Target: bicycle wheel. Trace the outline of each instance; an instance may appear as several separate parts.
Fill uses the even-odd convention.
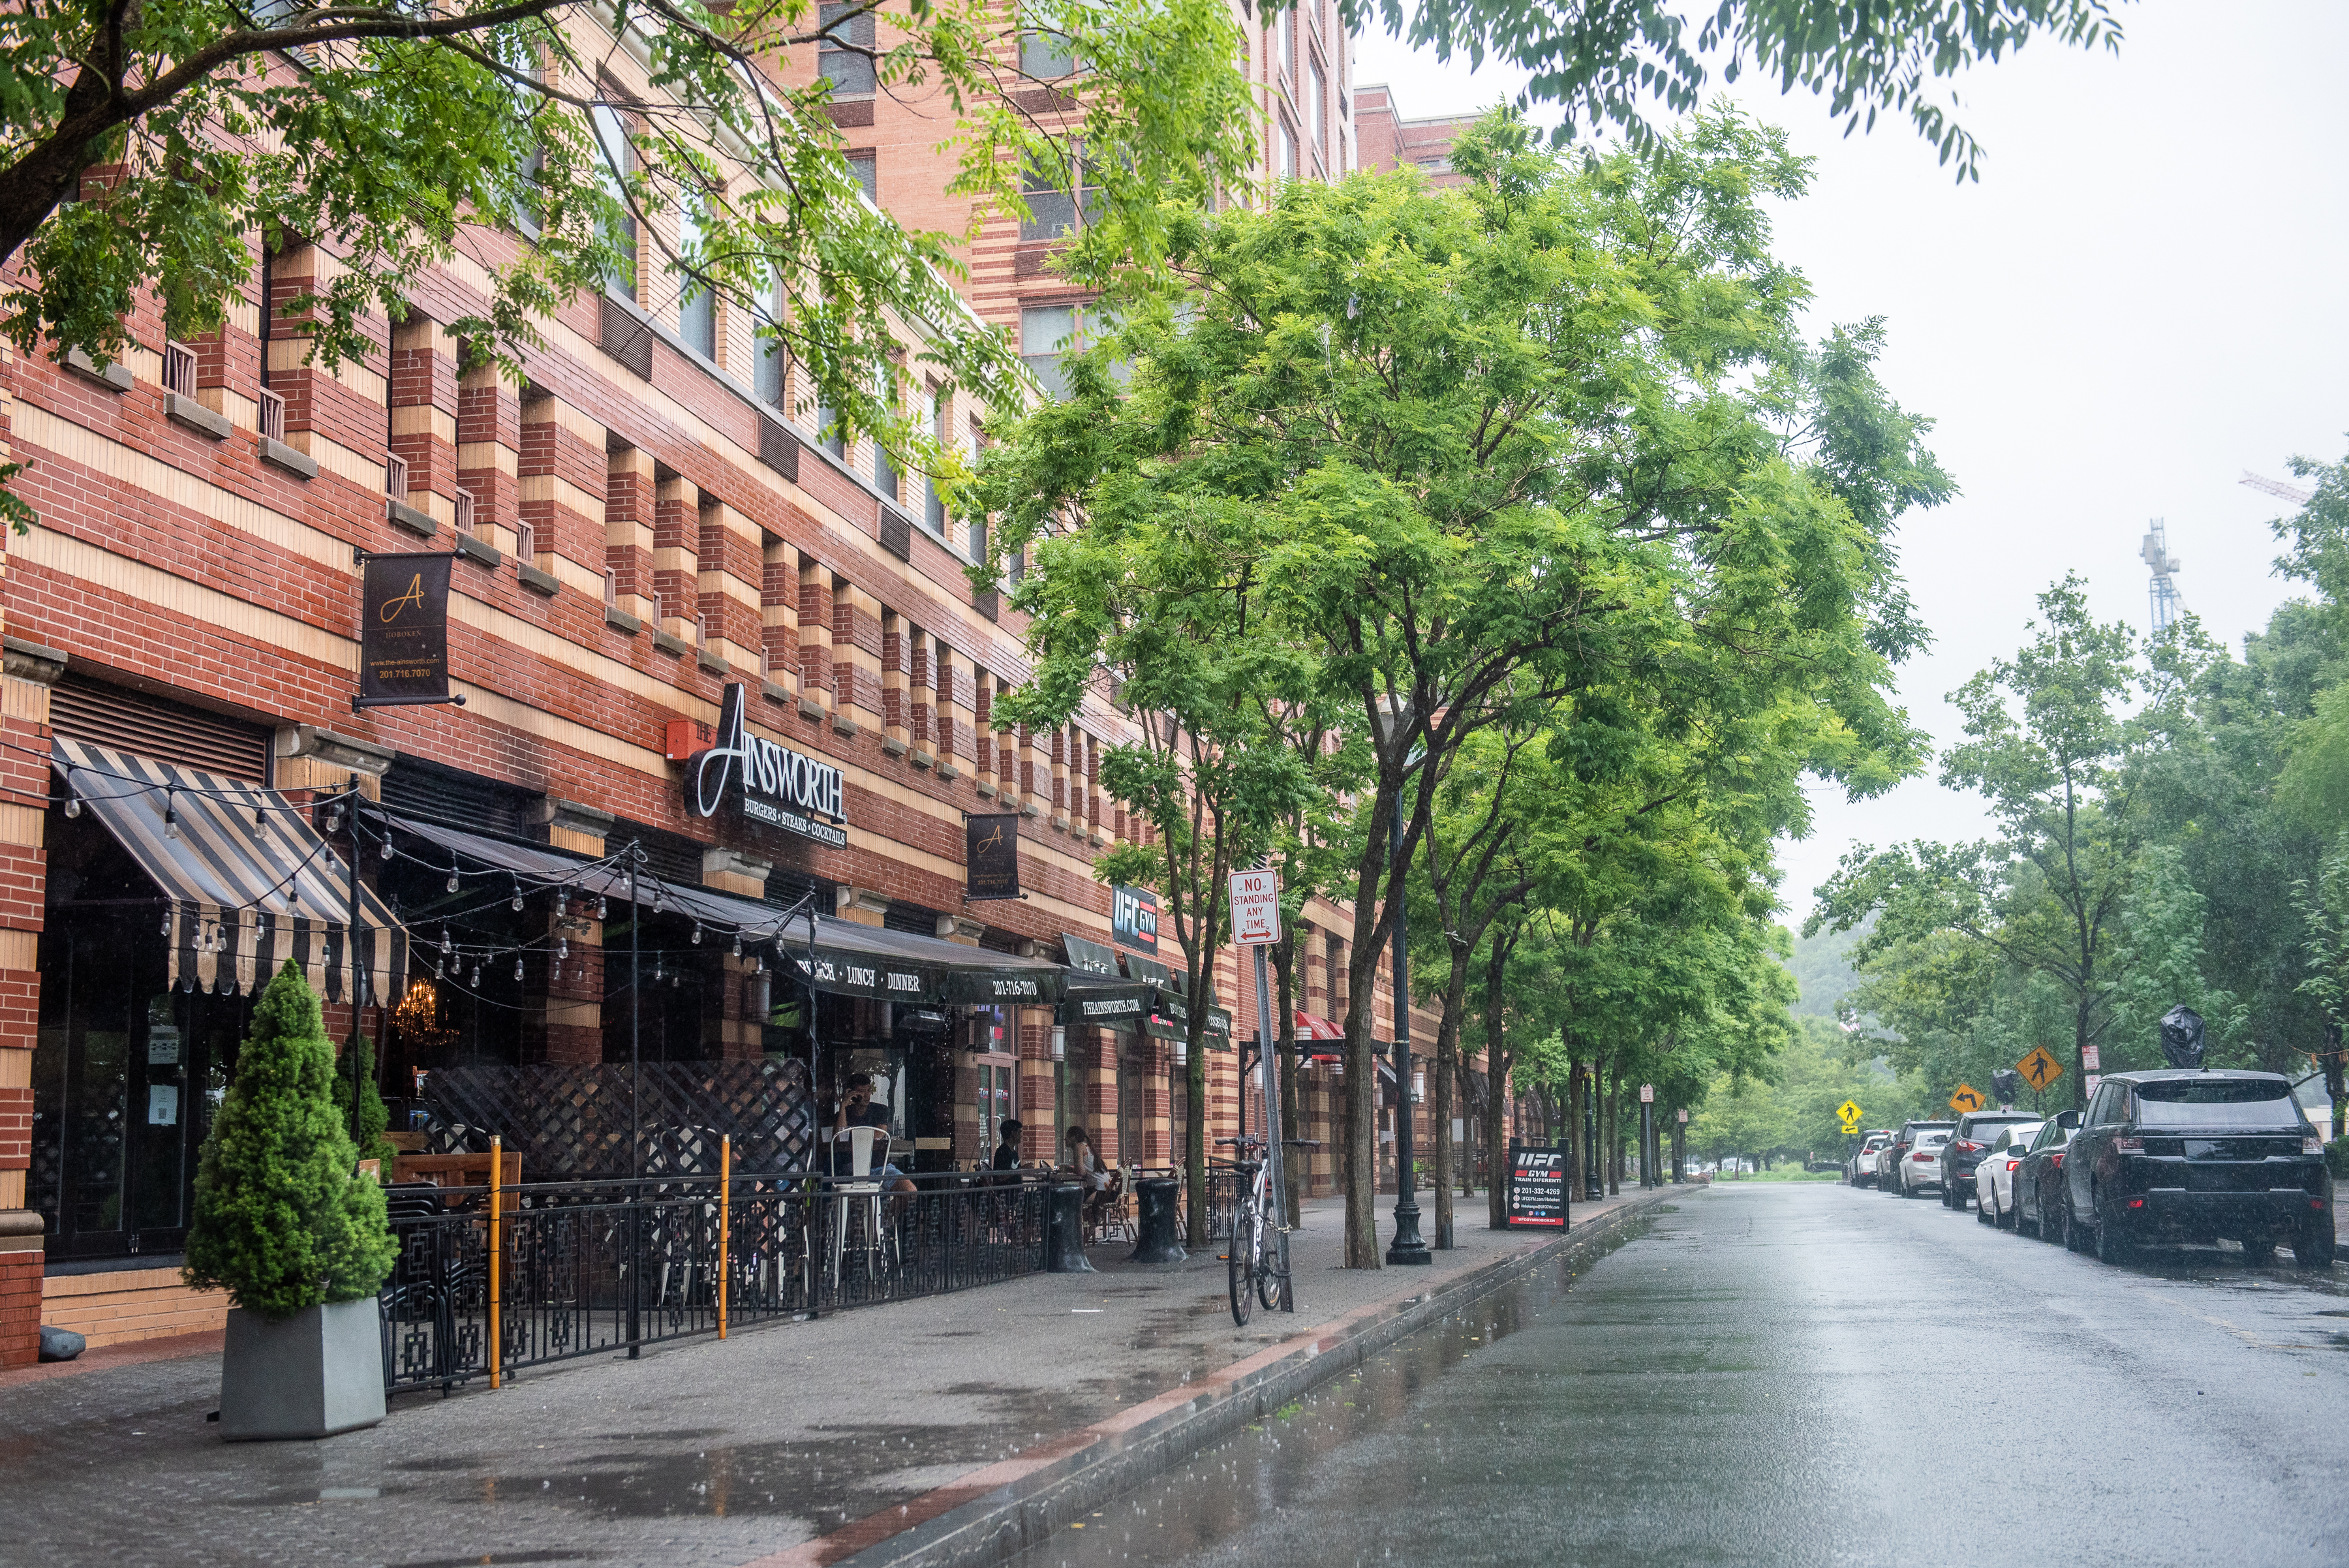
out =
[[[1280,1272],[1279,1238],[1270,1226],[1260,1227],[1261,1233],[1255,1271],[1257,1296],[1268,1312],[1278,1310],[1281,1304],[1281,1292],[1284,1281]]]
[[[1235,1211],[1232,1233],[1227,1249],[1227,1273],[1231,1310],[1236,1324],[1244,1328],[1249,1321],[1255,1303],[1254,1272],[1258,1246],[1259,1227],[1254,1205],[1245,1202]]]

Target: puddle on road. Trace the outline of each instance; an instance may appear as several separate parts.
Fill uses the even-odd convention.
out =
[[[1362,1438],[1392,1429],[1408,1407],[1435,1382],[1475,1364],[1475,1354],[1534,1325],[1599,1262],[1652,1229],[1652,1211],[1590,1251],[1503,1287],[1409,1335],[1362,1365],[1110,1503],[1012,1560],[1012,1568],[1062,1568],[1115,1561],[1167,1562],[1231,1545],[1270,1500],[1298,1495],[1326,1458]],[[1114,1528],[1123,1533],[1114,1542],[1100,1532]],[[1076,1526],[1098,1532],[1090,1541]]]

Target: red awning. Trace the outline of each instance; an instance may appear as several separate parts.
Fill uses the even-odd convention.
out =
[[[1343,1040],[1344,1031],[1329,1020],[1300,1008],[1294,1010],[1294,1023],[1298,1038],[1304,1040]]]

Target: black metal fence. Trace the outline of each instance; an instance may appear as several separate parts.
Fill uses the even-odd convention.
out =
[[[401,1252],[382,1294],[384,1374],[388,1390],[450,1386],[492,1374],[704,1334],[732,1327],[862,1304],[938,1294],[1041,1271],[1051,1182],[1041,1177],[1006,1173],[921,1177],[912,1195],[876,1191],[812,1175],[738,1175],[727,1185],[714,1178],[528,1185],[500,1189],[493,1213],[488,1189],[395,1189],[391,1221]]]

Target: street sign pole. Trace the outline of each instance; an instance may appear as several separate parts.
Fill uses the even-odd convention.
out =
[[[1652,1085],[1642,1085],[1640,1090],[1641,1189],[1651,1189],[1659,1184],[1656,1178],[1655,1131],[1653,1117],[1654,1088]]]
[[[1263,1127],[1267,1148],[1268,1202],[1270,1220],[1277,1235],[1281,1275],[1281,1311],[1295,1312],[1293,1289],[1289,1278],[1289,1218],[1285,1214],[1284,1130],[1280,1119],[1279,1098],[1272,1064],[1275,1046],[1268,966],[1268,945],[1254,944],[1256,989],[1259,1025],[1259,1075],[1264,1104]]]

